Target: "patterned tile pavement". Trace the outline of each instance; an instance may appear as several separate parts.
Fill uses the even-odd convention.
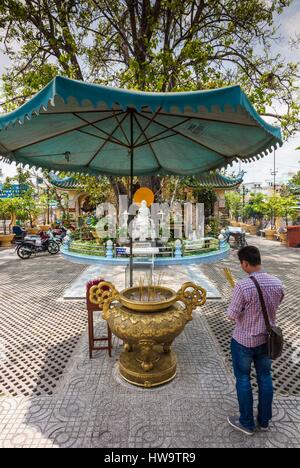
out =
[[[149,447],[153,448],[166,447],[174,448],[203,447],[300,447],[300,395],[276,396],[271,430],[267,433],[257,433],[252,439],[237,433],[227,425],[226,416],[235,412],[237,407],[233,379],[227,365],[226,354],[209,317],[217,314],[215,321],[222,324],[223,317],[205,307],[195,313],[194,320],[188,324],[184,332],[174,343],[178,358],[178,376],[169,385],[154,389],[143,389],[131,386],[120,379],[117,369],[117,361],[121,345],[115,338],[112,358],[100,351],[92,361],[88,359],[85,304],[81,301],[61,302],[63,291],[82,271],[82,267],[70,264],[59,258],[44,257],[33,259],[29,262],[20,262],[6,253],[4,261],[0,251],[0,320],[2,341],[4,324],[11,341],[8,346],[8,357],[1,351],[0,447]],[[268,269],[283,275],[288,289],[286,313],[296,310],[300,292],[296,286],[299,279],[299,251],[264,244],[262,248],[266,255]],[[224,294],[224,300],[217,302],[222,314],[228,298],[227,286],[222,280],[221,266],[208,265],[204,273],[215,281]],[[3,373],[14,359],[14,368],[9,375],[8,382],[20,371],[24,379],[31,370],[31,388],[25,378],[24,389],[19,389],[13,381],[10,388],[2,387]],[[230,264],[235,274],[239,271],[234,252]],[[299,313],[293,325],[299,338]],[[100,332],[106,328],[104,322],[100,319],[97,325]],[[36,368],[30,363],[36,355]],[[52,362],[57,365],[51,370]],[[26,362],[22,364],[22,355]]]

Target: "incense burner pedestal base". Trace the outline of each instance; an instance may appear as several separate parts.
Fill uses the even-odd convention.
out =
[[[165,353],[162,346],[154,346],[154,353],[155,359],[151,363],[148,370],[143,370],[141,364],[140,350],[133,347],[132,351],[123,351],[120,357],[119,364],[119,371],[123,379],[131,384],[147,388],[149,388],[165,384],[169,382],[175,378],[176,374],[177,361],[175,353],[172,351]]]
[[[110,309],[107,319],[113,333],[124,341],[124,347],[119,360],[119,370],[122,377],[129,383],[147,388],[164,384],[172,380],[176,375],[176,356],[171,347],[173,341],[183,330],[186,324],[191,318],[187,313],[185,308],[181,304],[176,303],[166,309],[155,312],[132,311],[118,303]]]

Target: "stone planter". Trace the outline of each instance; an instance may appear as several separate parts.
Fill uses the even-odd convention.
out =
[[[271,229],[267,229],[266,231],[265,229],[265,238],[268,240],[274,240],[274,238],[275,230]]]
[[[37,228],[27,228],[26,231],[28,235],[36,235],[41,231]]]
[[[253,225],[247,225],[246,231],[250,233],[252,235],[256,235],[257,233],[257,231],[258,227]]]
[[[16,234],[10,234],[8,235],[0,235],[0,246],[3,247],[10,247],[13,239],[14,239],[15,235]]]
[[[51,229],[51,225],[40,225],[38,227],[40,232],[41,231],[49,231],[47,230]]]
[[[280,233],[280,242],[282,242],[282,244],[287,245],[287,233]]]

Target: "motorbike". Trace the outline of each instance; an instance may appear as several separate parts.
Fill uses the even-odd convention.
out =
[[[67,229],[63,228],[65,227],[59,227],[61,228],[56,228],[51,231],[50,234],[52,236],[53,240],[60,244],[62,244],[65,237],[66,237],[67,233]]]
[[[52,236],[49,233],[41,232],[36,236],[31,237],[27,236],[21,241],[17,242],[16,250],[18,257],[24,260],[28,259],[34,254],[42,252],[47,252],[51,255],[55,255],[59,253],[60,249],[59,243],[54,240]]]

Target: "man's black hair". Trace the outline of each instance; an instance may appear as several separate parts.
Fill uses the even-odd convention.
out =
[[[254,266],[261,265],[261,255],[259,250],[257,247],[248,245],[250,246],[248,246],[242,247],[238,252],[238,257],[241,263],[243,261],[247,261],[250,265]]]

